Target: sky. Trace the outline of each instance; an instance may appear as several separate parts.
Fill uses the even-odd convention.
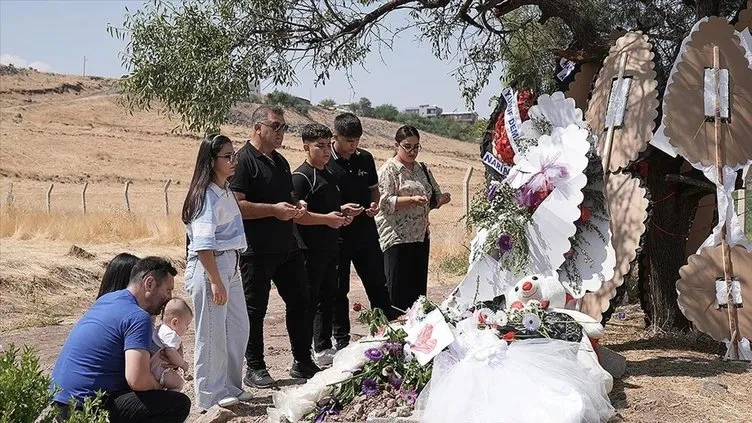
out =
[[[139,0],[0,0],[0,63],[34,67],[39,70],[65,74],[82,74],[84,70],[84,56],[86,74],[107,77],[119,77],[125,74],[119,55],[126,43],[111,37],[106,31],[108,23],[119,25],[123,20],[126,5],[131,11],[139,8],[143,2]],[[382,48],[381,57],[375,51],[366,60],[365,69],[358,67],[353,70],[352,88],[342,73],[334,73],[326,85],[313,87],[314,74],[309,70],[298,69],[298,86],[276,87],[262,84],[261,89],[264,93],[278,88],[309,99],[316,103],[325,98],[331,98],[341,104],[367,97],[375,105],[390,103],[401,109],[422,104],[438,105],[446,111],[463,111],[467,110],[458,85],[451,73],[457,66],[456,62],[442,61],[434,57],[429,43],[421,43],[414,32],[395,41],[393,50]],[[496,73],[475,103],[475,110],[482,117],[487,117],[491,112],[488,102],[491,97],[499,94],[502,88]]]

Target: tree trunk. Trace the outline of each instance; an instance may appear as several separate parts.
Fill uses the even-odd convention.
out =
[[[669,174],[679,174],[684,161],[682,157],[672,158],[654,148],[650,158],[646,181],[651,194],[652,213],[643,250],[646,255],[644,263],[647,267],[641,273],[640,285],[646,295],[641,300],[646,316],[646,323],[654,328],[667,329],[688,329],[689,323],[678,308],[676,283],[679,278],[679,270],[685,263],[685,254],[687,235],[691,228],[694,216],[699,200],[709,193],[701,188],[680,183],[668,183],[665,176]]]

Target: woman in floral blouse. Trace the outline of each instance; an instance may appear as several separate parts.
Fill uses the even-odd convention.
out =
[[[379,234],[381,248],[384,252],[384,265],[388,288],[393,306],[406,311],[419,296],[426,294],[430,243],[429,238],[429,211],[434,208],[438,208],[452,200],[450,194],[442,193],[430,170],[424,163],[415,160],[421,148],[419,131],[414,127],[406,125],[398,129],[395,137],[396,155],[384,163],[379,170],[380,210],[375,219]]]

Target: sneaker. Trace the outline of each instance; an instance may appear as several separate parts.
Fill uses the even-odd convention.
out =
[[[321,370],[313,361],[303,362],[298,361],[294,361],[289,373],[292,378],[299,379],[308,379],[312,377]]]
[[[324,367],[331,366],[333,362],[333,359],[337,351],[333,348],[329,348],[319,352],[314,352],[313,360],[315,364],[319,367]]]
[[[229,407],[235,405],[239,403],[239,401],[237,397],[226,397],[219,400],[218,404],[219,406],[224,408]]]
[[[263,369],[255,370],[248,369],[243,381],[247,386],[259,389],[264,389],[272,387],[277,383],[270,375],[267,369]]]
[[[237,396],[237,399],[242,402],[246,402],[250,401],[253,397],[253,395],[249,392],[245,391],[243,392]]]

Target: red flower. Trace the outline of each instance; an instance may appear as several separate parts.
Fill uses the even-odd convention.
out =
[[[516,333],[512,331],[509,331],[504,334],[502,338],[503,340],[510,341],[514,340],[516,336]]]
[[[581,206],[581,215],[580,219],[583,223],[588,221],[591,219],[592,215],[589,209],[585,206]]]
[[[510,307],[512,309],[520,310],[524,308],[524,307],[523,303],[519,301],[516,301],[512,303]]]
[[[361,304],[357,302],[352,305],[352,310],[356,312],[360,312],[363,308]]]

